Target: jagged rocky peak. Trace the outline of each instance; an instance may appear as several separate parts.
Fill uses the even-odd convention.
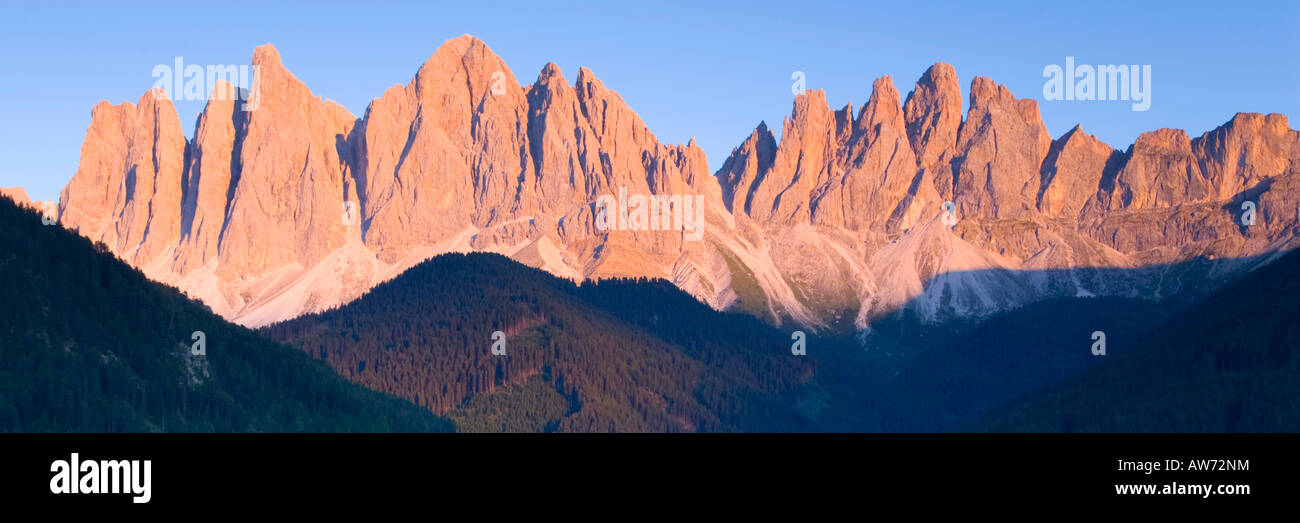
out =
[[[737,214],[742,213],[748,214],[750,210],[748,204],[754,189],[773,164],[777,145],[775,138],[765,122],[760,122],[747,138],[737,147],[732,150],[731,154],[716,174],[721,185],[724,202],[730,211]]]
[[[905,135],[906,131],[899,94],[893,83],[892,76],[883,76],[873,81],[872,92],[867,102],[860,110],[855,125],[857,131],[867,133],[873,137],[888,131],[897,131]]]
[[[1031,214],[1035,207],[1040,185],[1040,169],[1050,147],[1052,140],[1040,117],[1036,102],[1031,99],[1016,99],[1005,85],[999,85],[985,77],[975,77],[971,84],[969,112],[958,134],[954,172],[954,200],[962,217],[1000,218],[1015,218]]]
[[[347,161],[349,154],[340,144],[345,142],[356,120],[346,109],[334,102],[321,99],[281,64],[279,52],[269,43],[256,48],[252,64],[258,68],[258,87],[251,100],[257,108],[247,112],[236,139],[239,144],[238,161],[234,168],[238,182],[234,183],[218,254],[222,276],[229,278],[249,277],[290,264],[311,266],[344,243],[345,226],[340,219],[345,187],[352,175]]]
[[[252,64],[261,67],[275,67],[282,68],[281,59],[278,49],[272,43],[265,43],[255,48],[252,59]]]
[[[1105,175],[1116,168],[1118,160],[1122,158],[1121,154],[1092,135],[1084,132],[1081,125],[1077,125],[1064,135],[1053,142],[1042,167],[1042,189],[1038,197],[1038,210],[1049,216],[1077,220],[1088,201],[1095,198]]]
[[[883,228],[908,191],[917,171],[917,162],[908,140],[900,99],[891,77],[885,76],[874,80],[872,94],[859,113],[853,136],[847,139],[836,153],[836,173],[821,187],[817,188],[814,203],[814,223],[833,225],[856,231],[871,228]]]
[[[527,120],[528,108],[524,92],[508,66],[479,39],[467,35],[446,41],[429,57],[406,87],[393,87],[368,106],[358,162],[365,184],[362,189],[365,244],[386,262],[395,262],[420,247],[457,234],[474,225],[485,225],[531,202],[517,202],[521,177],[526,185],[533,179],[532,165],[527,156],[527,127],[519,123]]]
[[[907,136],[907,129],[899,94],[888,75],[874,81],[871,95],[854,119],[852,104],[831,112],[823,91],[808,91],[796,96],[790,116],[785,119],[781,142],[776,145],[765,125],[756,130],[732,155],[719,172],[719,180],[725,187],[728,206],[734,211],[739,210],[762,222],[789,224],[808,223],[856,231],[887,228],[889,224],[907,226],[919,216],[912,206],[922,201],[907,198],[917,174],[917,162]]]
[[[142,264],[151,262],[179,237],[181,197],[181,177],[185,155],[186,142],[175,108],[162,90],[150,89],[134,104],[126,101],[117,106],[103,100],[95,106],[82,148],[79,168],[60,195],[60,222],[93,240],[103,242],[126,261]]]
[[[958,77],[952,65],[940,62],[931,66],[918,80],[914,89],[909,93],[904,106],[904,111],[909,140],[921,167],[928,169],[934,167],[949,156],[956,145],[957,135],[962,122],[962,95]]]
[[[1110,200],[1110,210],[1168,208],[1181,204],[1207,201],[1215,192],[1212,188],[1191,148],[1191,143],[1186,133],[1182,130],[1166,128],[1141,134],[1130,148],[1124,167],[1118,172]]]
[[[522,90],[506,63],[481,40],[471,35],[466,34],[446,41],[423,63],[411,83],[425,101],[434,101],[428,95],[450,94],[446,89],[464,87],[462,94],[467,95],[470,103],[480,102],[486,99],[484,95],[522,94]],[[502,78],[510,81],[503,83],[497,81]]]
[[[518,118],[525,105],[523,90],[510,68],[482,41],[468,34],[444,42],[419,69],[407,89],[418,103],[453,143],[463,148],[484,143],[498,133],[509,129],[473,125],[474,119],[485,119],[494,124],[503,119],[510,121]]]
[[[888,75],[876,80],[866,104],[832,109],[819,89],[795,95],[779,141],[764,122],[747,135],[714,175],[696,142],[662,144],[623,99],[583,67],[568,81],[555,63],[544,66],[533,83],[522,87],[506,64],[480,40],[466,35],[446,41],[408,79],[371,102],[362,119],[313,93],[286,69],[276,48],[265,44],[252,55],[261,75],[248,110],[230,96],[214,96],[196,121],[194,140],[187,144],[171,103],[149,92],[136,103],[95,106],[77,170],[61,195],[61,222],[108,247],[151,277],[182,288],[234,321],[256,326],[343,304],[427,257],[450,251],[492,250],[567,278],[663,277],[715,308],[741,308],[782,324],[866,326],[874,316],[912,305],[927,320],[947,314],[982,315],[1045,297],[1128,292],[1175,292],[1180,279],[1144,280],[1122,289],[1076,269],[1176,263],[1210,251],[1240,259],[1300,244],[1300,139],[1282,115],[1243,114],[1194,140],[1172,129],[1143,134],[1126,152],[1115,151],[1078,127],[1052,141],[1032,100],[1020,100],[988,78],[973,78],[964,122],[961,90],[951,65],[931,65],[903,102]],[[631,195],[702,195],[707,210],[696,236],[681,230],[613,230],[595,225],[596,198],[618,195],[622,187]],[[1240,225],[1243,201],[1257,205],[1259,228]],[[940,219],[946,200],[957,202],[956,223]],[[1246,265],[1223,265],[1225,276]],[[1017,268],[1040,276],[1021,280]]]
[[[597,150],[593,134],[585,131],[589,128],[582,113],[577,91],[566,80],[560,67],[553,63],[548,63],[541,70],[537,79],[527,91],[529,113],[527,121],[530,167],[535,174],[524,185],[543,202],[568,202],[576,195],[593,196],[610,182],[590,175],[602,172],[599,154],[582,154],[588,150]],[[583,176],[567,176],[569,172]]]
[[[1090,203],[1082,225],[1101,242],[1146,261],[1202,256],[1232,259],[1264,254],[1292,245],[1296,237],[1295,223],[1300,220],[1300,183],[1296,131],[1289,129],[1284,116],[1240,113],[1220,127],[1192,140],[1182,130],[1164,129],[1141,134],[1125,154],[1117,174],[1104,176],[1097,200]]]
[[[1267,179],[1283,174],[1300,156],[1300,132],[1290,129],[1287,117],[1281,114],[1237,113],[1229,122],[1192,140],[1192,148],[1212,185],[1217,189],[1216,197],[1220,199],[1230,198],[1257,185]]]
[[[661,143],[639,117],[616,92],[609,90],[588,68],[579,68],[575,84],[581,111],[600,151],[607,157],[604,175],[596,178],[608,180],[608,185],[598,186],[597,190],[609,192],[625,185],[631,191],[659,194],[688,192],[692,188],[687,179],[697,179],[699,184],[706,181],[695,174],[682,172],[676,162],[666,160],[672,149]],[[690,154],[696,157],[703,154],[701,150]],[[693,164],[692,169],[700,168],[700,164]],[[702,174],[707,175],[708,170],[705,166]],[[690,149],[699,150],[693,144]]]
[[[696,142],[693,135],[685,144],[680,143],[671,147],[670,156],[689,190],[698,193],[703,193],[713,201],[721,202],[721,187],[716,178],[710,174],[706,152]],[[668,172],[663,167],[660,172]]]
[[[838,147],[836,119],[827,102],[823,90],[808,90],[795,96],[791,115],[784,119],[782,137],[777,149],[772,166],[752,193],[745,206],[751,217],[757,220],[787,223],[809,222],[811,218],[810,201],[811,192],[832,174],[835,151]]]
[[[205,264],[217,254],[218,241],[225,222],[228,200],[236,154],[237,136],[244,133],[245,111],[237,107],[238,102],[233,95],[235,86],[223,81],[213,87],[213,92],[197,121],[195,134],[190,146],[190,156],[183,182],[181,236],[182,247],[178,250],[173,270],[184,275]]]

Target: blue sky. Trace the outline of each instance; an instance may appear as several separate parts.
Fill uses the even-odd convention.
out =
[[[1114,147],[1125,148],[1142,132],[1163,127],[1183,128],[1194,136],[1220,125],[1237,112],[1279,112],[1300,119],[1300,9],[1295,2],[1138,3],[962,2],[925,4],[841,2],[561,2],[483,0],[453,3],[269,2],[168,2],[59,8],[51,3],[7,8],[0,67],[7,77],[0,85],[0,186],[24,185],[34,199],[53,199],[75,171],[92,106],[100,100],[133,102],[153,84],[152,69],[181,55],[187,64],[247,64],[256,45],[275,43],[286,65],[318,95],[337,101],[360,117],[368,103],[390,86],[404,84],[443,41],[467,33],[480,37],[507,62],[520,82],[530,83],[549,60],[558,63],[571,83],[579,66],[586,66],[627,101],[662,142],[677,143],[696,137],[715,169],[761,119],[778,131],[791,106],[791,73],[803,70],[808,87],[824,89],[833,107],[866,102],[874,78],[889,74],[904,97],[927,66],[940,60],[954,64],[965,91],[976,74],[1006,84],[1017,97],[1038,99],[1048,130],[1057,137],[1077,123]],[[1138,64],[1152,66],[1151,110],[1135,113],[1126,102],[1043,101],[1044,66],[1063,63],[1070,55],[1080,64]],[[179,102],[176,107],[189,137],[202,102]]]

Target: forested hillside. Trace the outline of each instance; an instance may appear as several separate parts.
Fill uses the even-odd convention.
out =
[[[993,431],[1132,432],[1300,432],[1300,361],[1297,357],[1300,329],[1300,252],[1292,252],[1225,288],[1142,336],[1133,353],[1122,355],[1058,387],[1028,396],[990,415],[975,428]]]
[[[494,254],[447,254],[423,263],[340,309],[303,317],[262,329],[267,336],[292,344],[329,363],[343,375],[372,388],[396,394],[456,420],[464,431],[762,431],[814,429],[813,420],[799,409],[815,367],[810,360],[790,354],[790,336],[749,317],[715,312],[677,290],[650,283],[609,283],[582,287]],[[495,331],[506,334],[505,355],[492,355]]]
[[[106,249],[56,225],[43,225],[40,216],[0,196],[0,431],[52,432],[255,431],[450,431],[453,425],[404,400],[367,390],[339,377],[328,368],[292,348],[259,337],[255,332],[227,322],[172,288],[151,281],[108,253]],[[205,355],[193,355],[194,333],[202,331]]]
[[[859,339],[866,351],[854,359],[848,351],[833,352],[836,361],[819,361],[822,382],[851,384],[865,414],[857,430],[884,431],[944,431],[969,425],[987,412],[1029,392],[1058,383],[1106,361],[1091,354],[1091,333],[1098,330],[1107,333],[1110,358],[1141,350],[1133,340],[1170,313],[1166,304],[1137,299],[1107,297],[1103,298],[1064,298],[1038,302],[975,322],[949,322],[929,326],[906,316],[873,323],[872,330]]]
[[[339,373],[371,388],[399,395],[455,420],[464,431],[936,431],[970,423],[995,407],[1035,389],[1054,384],[1102,361],[1089,353],[1091,331],[1103,329],[1112,337],[1111,354],[1129,353],[1134,337],[1166,315],[1165,307],[1148,301],[1116,298],[1058,299],[1034,304],[973,323],[926,324],[906,316],[874,323],[872,332],[856,339],[819,337],[807,332],[806,356],[791,355],[791,331],[776,329],[749,315],[719,313],[662,280],[604,280],[577,285],[494,254],[448,254],[426,261],[342,308],[263,328],[263,334],[296,346],[333,366]],[[493,356],[493,332],[506,333],[506,355]]]

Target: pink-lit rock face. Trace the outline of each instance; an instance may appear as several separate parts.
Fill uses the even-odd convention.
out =
[[[570,81],[551,63],[527,86],[480,39],[464,36],[443,43],[405,85],[394,86],[372,101],[361,118],[315,95],[286,68],[274,46],[260,46],[252,57],[261,74],[256,110],[246,111],[228,97],[210,100],[187,143],[172,103],[147,92],[136,104],[95,106],[78,169],[60,196],[60,223],[100,242],[155,279],[177,286],[232,320],[256,326],[339,305],[428,257],[451,251],[493,251],[567,278],[663,277],[715,308],[741,308],[780,323],[794,322],[810,328],[857,325],[906,304],[927,319],[985,314],[1050,296],[1111,294],[1164,296],[1185,284],[1156,274],[1124,283],[1100,279],[1090,267],[1153,267],[1212,255],[1225,279],[1297,244],[1300,139],[1282,115],[1242,114],[1196,139],[1168,128],[1144,134],[1127,150],[1116,150],[1077,127],[1054,141],[1041,121],[1037,105],[982,76],[970,82],[970,108],[963,120],[961,84],[952,65],[932,65],[904,98],[887,75],[875,81],[865,104],[832,110],[820,90],[798,94],[778,142],[764,122],[740,142],[716,173],[710,173],[704,151],[693,143],[663,145],[626,103],[584,67]],[[596,201],[620,195],[699,197],[704,206],[698,241],[684,230],[601,229]],[[1243,200],[1259,209],[1255,225],[1240,224]]]

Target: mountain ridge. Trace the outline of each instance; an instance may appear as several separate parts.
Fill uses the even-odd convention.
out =
[[[979,316],[1053,296],[1125,293],[1089,276],[1090,268],[1167,264],[1206,255],[1223,261],[1224,276],[1251,269],[1231,261],[1295,247],[1300,214],[1300,136],[1282,115],[1239,114],[1220,127],[1194,138],[1173,129],[1144,133],[1125,152],[1114,149],[1076,128],[1055,140],[1047,133],[1033,99],[1016,99],[1005,86],[980,76],[970,82],[968,112],[961,115],[961,88],[952,65],[934,64],[904,99],[887,76],[877,80],[865,105],[832,110],[819,90],[797,94],[778,142],[762,122],[713,174],[697,144],[662,145],[631,108],[584,67],[570,85],[556,65],[547,63],[533,84],[519,85],[508,66],[479,39],[466,35],[443,43],[406,85],[394,86],[370,103],[362,118],[316,96],[284,67],[273,45],[258,47],[253,60],[264,73],[258,109],[244,114],[227,101],[212,100],[196,122],[195,139],[185,140],[170,102],[147,93],[137,104],[96,105],[79,169],[61,194],[60,222],[97,241],[156,280],[174,284],[238,323],[258,326],[343,304],[436,253],[494,251],[566,278],[663,277],[715,309],[746,309],[777,325],[792,323],[816,330],[844,324],[860,329],[928,291],[961,306],[931,308]],[[700,195],[705,203],[703,241],[689,241],[681,230],[602,230],[597,222],[596,198],[623,190],[640,195]],[[1064,279],[1042,282],[945,278],[941,276],[971,269],[1079,269]],[[1168,281],[1154,275],[1155,296],[1208,291],[1217,283]],[[1257,206],[1257,226],[1238,226],[1246,198]]]

